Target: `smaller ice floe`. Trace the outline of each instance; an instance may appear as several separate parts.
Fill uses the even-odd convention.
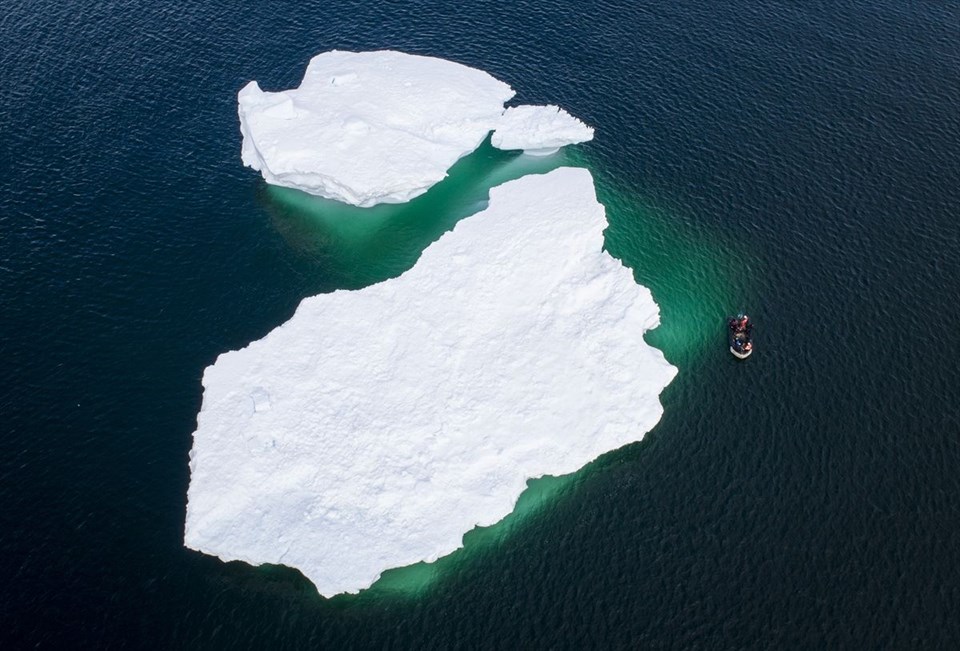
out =
[[[442,179],[457,160],[477,148],[501,119],[504,103],[515,94],[511,87],[485,72],[443,59],[411,55],[393,51],[359,52],[330,51],[311,59],[299,88],[278,92],[266,92],[253,80],[238,93],[238,110],[242,135],[242,159],[245,165],[261,172],[267,182],[362,207],[385,203],[403,203],[421,194]]]
[[[525,105],[506,109],[498,124],[491,141],[494,147],[504,150],[521,150],[530,155],[548,155],[554,153],[563,146],[590,141],[594,135],[594,129],[555,105],[539,106]]]

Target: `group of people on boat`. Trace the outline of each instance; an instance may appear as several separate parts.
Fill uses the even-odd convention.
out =
[[[751,338],[752,324],[747,315],[741,313],[729,320],[730,340],[730,347],[732,352],[739,357],[747,357],[752,351],[752,345]]]

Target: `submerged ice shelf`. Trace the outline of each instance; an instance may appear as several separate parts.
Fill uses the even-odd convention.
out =
[[[402,203],[420,195],[445,177],[447,171],[458,159],[475,150],[494,129],[494,145],[502,149],[525,149],[546,153],[564,145],[590,140],[593,130],[557,107],[516,107],[504,111],[504,103],[514,96],[514,89],[485,72],[446,60],[391,51],[363,52],[330,51],[311,59],[299,88],[278,92],[266,92],[253,80],[238,93],[238,108],[242,137],[242,160],[247,166],[259,171],[267,182],[362,207],[385,203]]]
[[[370,586],[384,570],[438,558],[455,550],[471,527],[496,523],[511,511],[528,478],[571,473],[603,453],[640,439],[662,416],[659,394],[676,373],[660,352],[644,343],[642,333],[658,324],[658,309],[647,289],[636,284],[630,271],[602,250],[606,219],[587,169],[562,168],[541,176],[528,176],[491,189],[489,208],[464,220],[425,251],[416,265],[402,276],[356,291],[340,291],[304,299],[292,319],[242,350],[225,353],[203,374],[204,395],[191,455],[185,545],[224,559],[298,567],[326,596]]]

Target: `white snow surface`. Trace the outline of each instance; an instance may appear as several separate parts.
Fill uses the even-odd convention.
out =
[[[535,155],[544,155],[552,153],[564,146],[593,140],[594,130],[564,110],[554,105],[540,106],[531,106],[525,105],[506,109],[492,136],[491,142],[494,147],[506,150],[523,150],[527,153]]]
[[[502,116],[504,103],[515,94],[511,87],[483,71],[445,60],[390,51],[362,52],[330,51],[313,57],[298,88],[279,92],[264,92],[254,80],[238,93],[238,111],[241,125],[243,164],[260,171],[265,181],[362,207],[383,203],[403,203],[419,195],[446,176],[447,170],[460,158],[477,148]]]
[[[511,511],[528,478],[571,473],[601,454],[642,438],[662,417],[659,394],[677,372],[656,349],[643,342],[643,332],[658,325],[660,315],[648,289],[635,283],[631,271],[602,250],[606,219],[587,169],[561,168],[543,176],[527,176],[492,189],[488,209],[466,219],[426,249],[415,266],[400,277],[355,291],[338,291],[305,299],[289,321],[244,349],[223,354],[203,375],[204,396],[191,453],[185,545],[226,559],[297,567],[325,595],[357,591],[372,584],[385,569],[434,560],[455,550],[471,527],[496,523]]]

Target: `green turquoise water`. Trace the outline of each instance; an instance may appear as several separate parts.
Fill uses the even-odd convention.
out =
[[[545,173],[566,163],[564,154],[543,158],[523,156],[494,149],[487,141],[474,153],[461,159],[449,171],[447,178],[424,194],[404,204],[383,204],[369,208],[359,208],[312,196],[296,190],[261,184],[259,195],[261,204],[271,217],[273,225],[290,247],[318,269],[317,277],[337,287],[357,288],[397,276],[413,266],[423,249],[453,227],[462,218],[483,209],[488,200],[490,187],[533,173]]]

